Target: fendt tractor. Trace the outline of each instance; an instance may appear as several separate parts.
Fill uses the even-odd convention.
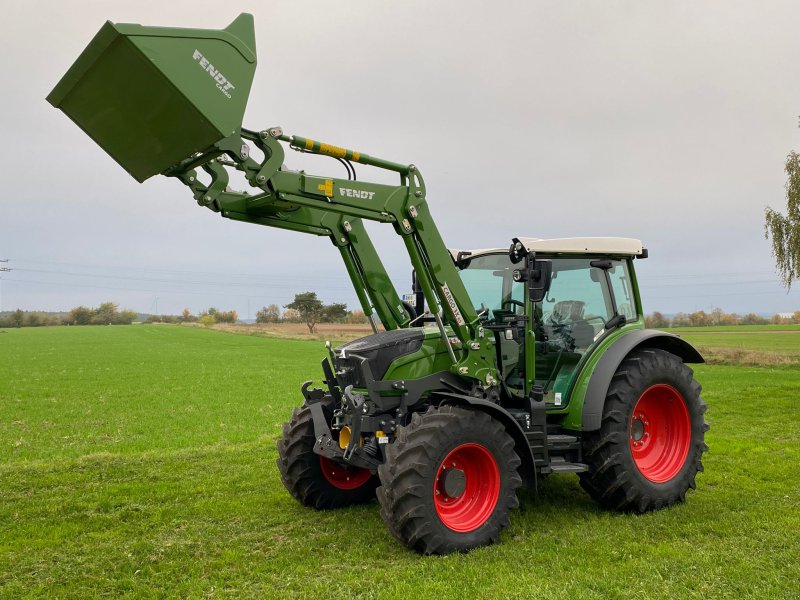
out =
[[[323,352],[321,387],[302,385],[303,402],[283,428],[277,463],[284,486],[300,504],[317,509],[333,509],[377,499],[389,532],[422,554],[464,551],[497,541],[523,486],[533,491],[550,474],[576,473],[584,490],[603,507],[619,511],[644,512],[683,502],[703,463],[706,406],[688,363],[704,362],[699,352],[677,336],[646,328],[633,264],[649,255],[638,239],[604,237],[548,239],[517,237],[503,247],[475,250],[448,250],[432,217],[422,175],[414,164],[398,163],[271,128],[255,131],[241,126],[256,67],[253,17],[244,13],[222,31],[106,23],[47,97],[139,182],[161,173],[188,186],[198,204],[228,219],[328,237],[339,253],[374,333]],[[399,295],[363,225],[365,220],[390,225],[403,241],[413,269],[411,294]],[[284,147],[336,159],[348,174],[342,178],[290,170],[284,163]],[[356,179],[355,163],[394,173],[399,181],[391,186]],[[248,193],[230,189],[231,170],[240,171],[253,190]]]

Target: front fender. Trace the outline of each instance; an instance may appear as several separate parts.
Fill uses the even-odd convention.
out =
[[[440,401],[438,405],[450,405],[468,408],[485,412],[502,424],[515,442],[515,451],[521,460],[521,475],[526,486],[531,489],[535,489],[536,480],[533,454],[524,432],[515,418],[502,407],[490,401],[459,394],[445,392],[435,394]]]
[[[581,431],[593,431],[600,428],[607,391],[611,383],[612,377],[621,363],[632,351],[642,348],[652,348],[664,350],[678,356],[685,363],[705,363],[704,358],[694,347],[677,335],[657,330],[644,329],[635,331],[623,336],[613,343],[604,353],[592,372],[584,398],[581,422]]]

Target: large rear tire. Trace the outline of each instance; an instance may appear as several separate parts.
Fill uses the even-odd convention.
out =
[[[501,424],[483,412],[444,405],[413,416],[410,425],[399,429],[396,440],[388,446],[386,462],[377,469],[381,483],[377,493],[381,508],[381,516],[391,532],[408,547],[426,554],[445,554],[456,551],[462,552],[497,541],[502,528],[508,525],[510,511],[518,506],[516,491],[523,483],[517,470],[521,462],[514,450],[514,442]]]
[[[645,349],[634,352],[622,362],[614,376],[608,391],[600,430],[584,434],[584,459],[590,471],[580,474],[581,485],[602,507],[624,511],[645,512],[684,502],[687,490],[696,488],[696,474],[703,470],[702,455],[708,448],[703,437],[709,427],[704,418],[707,407],[700,396],[701,386],[693,377],[693,371],[673,354],[657,349]]]
[[[283,484],[293,497],[303,505],[319,509],[333,509],[366,502],[375,497],[375,490],[378,484],[378,478],[368,469],[352,467],[313,453],[315,442],[313,422],[310,408],[305,404],[300,408],[293,409],[291,421],[283,424],[283,437],[277,443],[279,456],[277,463]],[[331,412],[330,400],[322,406],[326,417],[330,422]]]

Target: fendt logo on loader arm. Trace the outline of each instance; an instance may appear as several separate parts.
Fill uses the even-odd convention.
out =
[[[213,78],[217,85],[216,86],[226,97],[231,98],[230,90],[236,87],[224,76],[195,48],[193,55],[193,59],[199,62],[199,65]]]
[[[358,190],[349,188],[339,187],[339,192],[341,196],[344,196],[365,199],[372,199],[375,193],[375,192],[363,190]]]

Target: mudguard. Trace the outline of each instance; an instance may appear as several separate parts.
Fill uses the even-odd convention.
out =
[[[701,354],[687,342],[676,335],[657,330],[644,329],[634,331],[620,338],[609,348],[605,352],[596,366],[590,378],[584,400],[582,416],[582,431],[593,431],[600,428],[607,391],[609,387],[613,376],[620,364],[633,350],[641,348],[652,348],[664,350],[678,356],[685,363],[704,363],[705,361]]]

